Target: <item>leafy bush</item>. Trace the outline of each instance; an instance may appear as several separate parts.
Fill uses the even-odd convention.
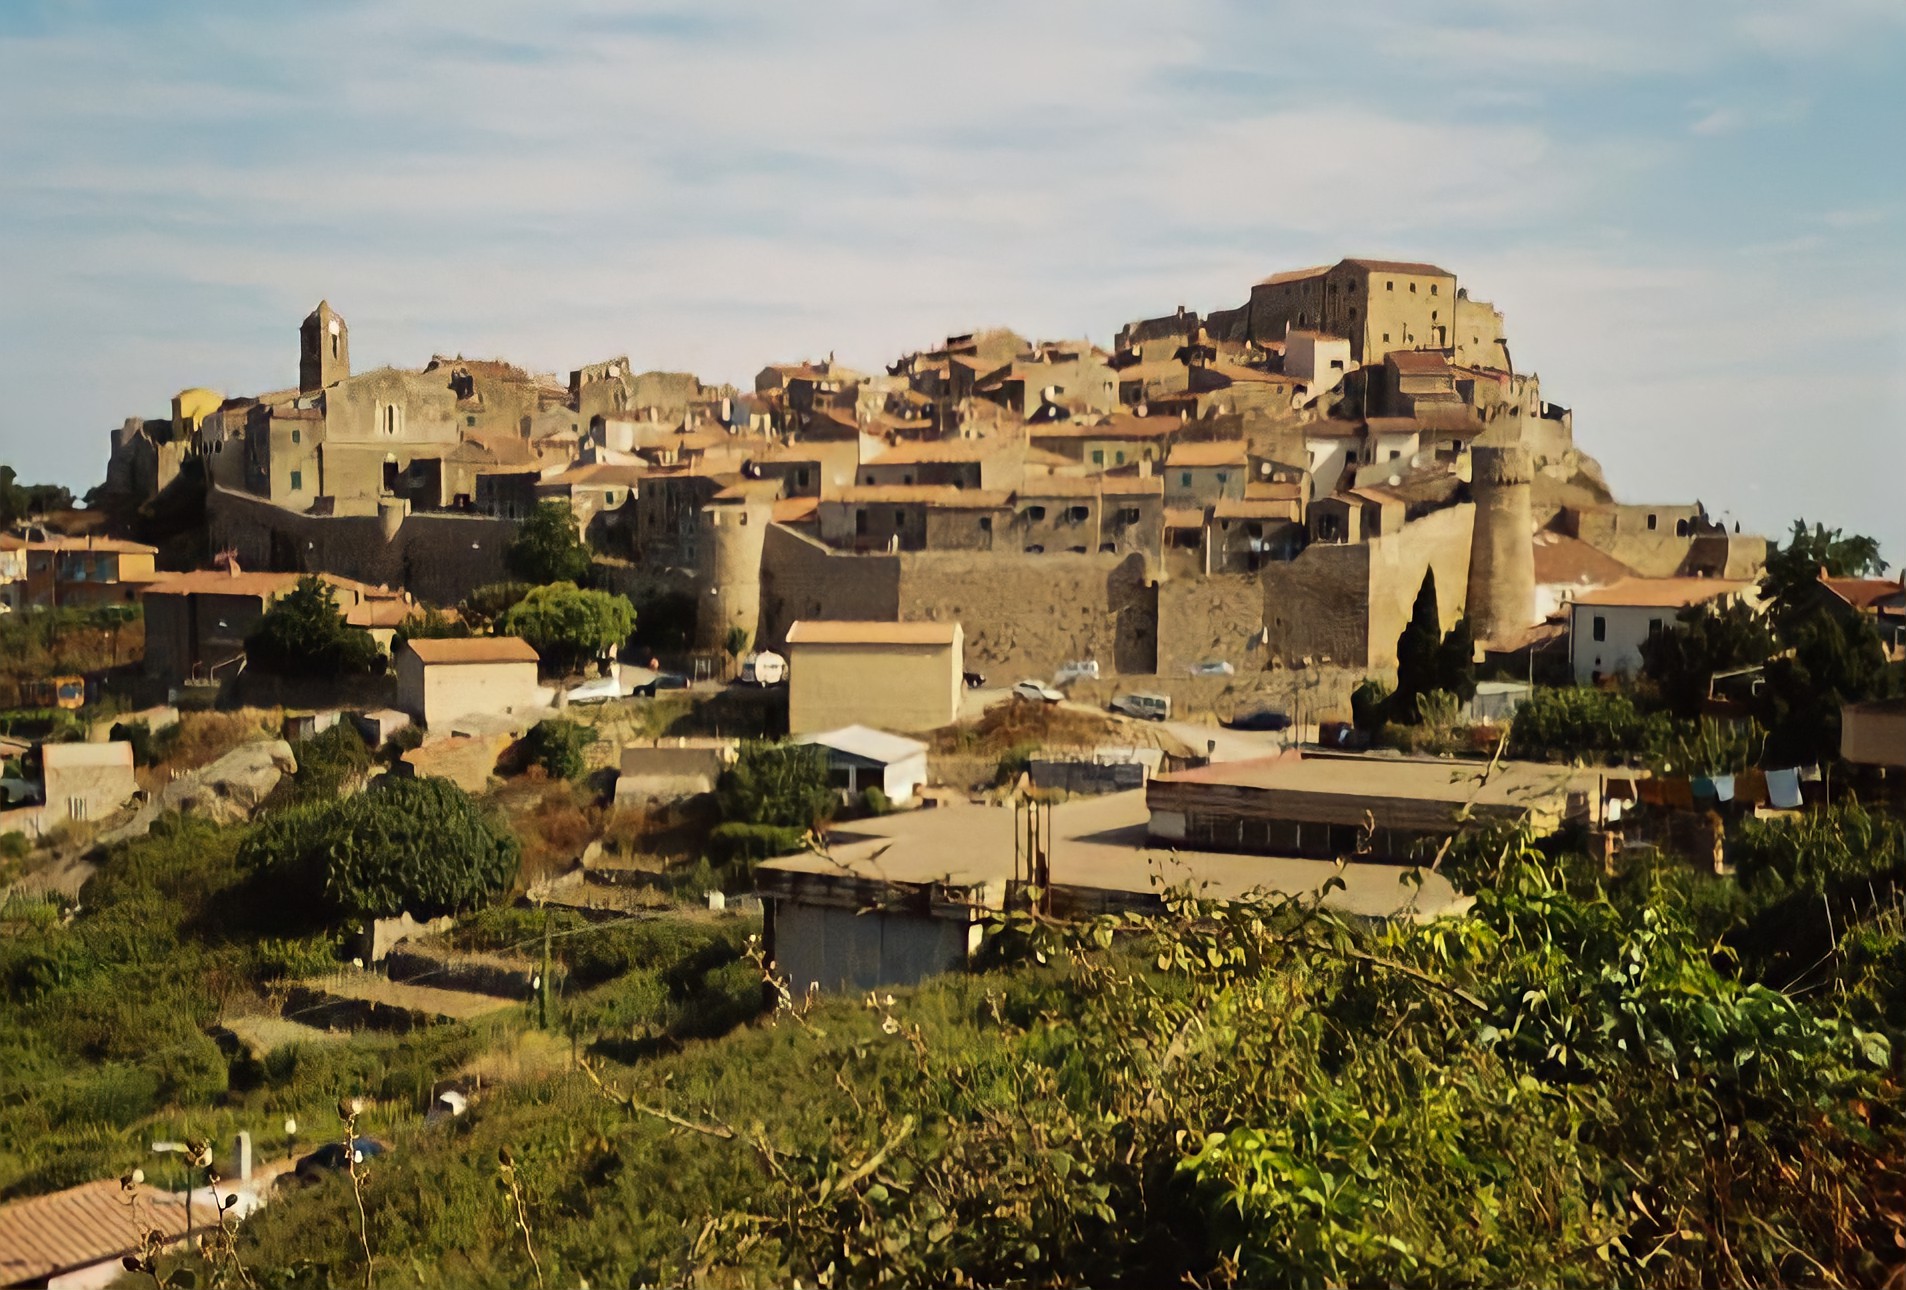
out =
[[[271,806],[277,808],[308,802],[322,802],[337,798],[349,787],[367,775],[374,761],[371,751],[352,723],[341,720],[334,726],[294,746],[297,773],[282,782],[272,795]]]
[[[246,643],[247,665],[274,674],[293,677],[335,677],[373,673],[383,670],[383,657],[373,638],[363,629],[349,626],[338,608],[331,584],[315,574],[302,577],[294,589],[272,605]]]
[[[735,824],[767,825],[802,832],[831,817],[836,798],[829,784],[824,753],[814,745],[754,742],[743,745],[735,764],[722,774],[715,794],[724,821]]]
[[[860,793],[860,802],[863,813],[869,816],[881,816],[892,813],[895,808],[892,802],[879,785],[869,785]]]
[[[750,864],[796,853],[803,849],[806,833],[802,829],[780,825],[728,822],[716,826],[710,832],[708,842],[710,854],[721,864]]]
[[[1642,714],[1626,695],[1587,687],[1537,688],[1517,709],[1511,725],[1508,752],[1516,758],[1566,761],[1638,759],[1649,749],[1667,742],[1671,727],[1664,714]]]
[[[499,633],[521,636],[534,646],[551,671],[577,668],[625,641],[635,628],[635,609],[625,597],[612,593],[578,588],[572,581],[534,587],[498,620]]]
[[[589,574],[592,557],[580,534],[574,512],[566,503],[543,502],[519,524],[517,532],[505,552],[505,563],[514,577],[531,584],[580,583]]]
[[[407,912],[421,919],[468,909],[507,889],[517,873],[520,849],[516,836],[489,818],[459,787],[445,779],[386,776],[362,793],[336,801],[301,806],[266,817],[240,847],[240,861],[304,909],[336,916],[382,917]]]
[[[584,749],[596,738],[593,727],[561,718],[549,718],[537,723],[526,735],[523,742],[523,752],[527,764],[541,767],[551,778],[572,780],[585,773]]]

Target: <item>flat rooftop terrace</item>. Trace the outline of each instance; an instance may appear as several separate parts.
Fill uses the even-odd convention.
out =
[[[1052,887],[1083,895],[1150,898],[1171,887],[1193,883],[1207,896],[1233,899],[1256,893],[1274,896],[1313,894],[1334,876],[1346,884],[1323,903],[1342,912],[1376,918],[1434,916],[1457,908],[1462,898],[1441,875],[1425,873],[1421,890],[1404,880],[1407,865],[1353,861],[1341,869],[1331,860],[1178,850],[1155,843],[1148,835],[1150,815],[1142,789],[1057,804],[1050,812],[1050,875]],[[762,884],[770,895],[812,884],[923,886],[933,884],[966,889],[981,903],[998,908],[1015,873],[1015,838],[1024,823],[1011,807],[963,804],[853,822],[832,833],[828,855],[802,854],[761,864]]]

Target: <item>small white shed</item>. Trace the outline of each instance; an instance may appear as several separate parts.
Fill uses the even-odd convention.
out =
[[[834,730],[797,736],[793,742],[818,746],[825,751],[832,784],[856,794],[869,787],[878,787],[894,805],[910,804],[918,788],[927,781],[927,745],[917,740],[860,725],[851,725]]]

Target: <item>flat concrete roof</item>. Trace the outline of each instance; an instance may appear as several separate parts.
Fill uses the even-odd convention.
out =
[[[1567,790],[1588,791],[1596,787],[1595,774],[1571,767],[1542,763],[1503,761],[1491,768],[1487,762],[1366,756],[1344,757],[1303,755],[1294,752],[1245,761],[1227,762],[1158,776],[1154,781],[1160,788],[1180,784],[1377,799],[1429,802],[1459,806],[1473,799],[1478,806],[1514,809],[1548,803]],[[1487,771],[1489,779],[1478,788],[1478,780]]]
[[[1425,872],[1421,891],[1402,880],[1409,867],[1393,863],[1351,862],[1341,869],[1329,860],[1173,850],[1148,839],[1149,814],[1142,789],[1059,804],[1051,810],[1051,883],[1052,887],[1150,896],[1186,883],[1201,884],[1208,897],[1237,898],[1256,892],[1275,896],[1314,893],[1333,877],[1342,877],[1345,887],[1324,899],[1326,907],[1372,918],[1450,913],[1462,898],[1444,877]],[[831,835],[828,855],[804,854],[765,862],[760,869],[814,880],[994,888],[993,901],[1013,878],[1018,815],[1011,807],[963,804],[908,812],[844,825]]]

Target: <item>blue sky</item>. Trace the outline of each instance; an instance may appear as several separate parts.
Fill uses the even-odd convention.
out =
[[[256,393],[295,381],[297,321],[323,296],[349,319],[356,365],[420,365],[434,352],[506,357],[551,372],[626,351],[637,364],[745,383],[764,362],[827,354],[864,368],[953,331],[992,324],[1103,341],[1133,316],[1236,305],[1264,274],[1353,254],[1436,260],[1505,311],[1515,359],[1576,413],[1577,436],[1630,501],[1698,500],[1767,532],[1802,514],[1875,534],[1895,561],[1906,549],[1906,5],[1897,0],[1458,0],[1454,3],[885,3],[815,0],[794,4],[260,3],[8,0],[0,9],[0,438],[0,457],[29,477],[96,483],[110,428],[131,414],[161,415],[179,387]]]

